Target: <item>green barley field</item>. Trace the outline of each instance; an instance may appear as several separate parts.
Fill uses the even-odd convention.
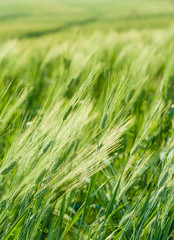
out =
[[[168,0],[30,0],[0,0],[0,240],[155,240],[174,240],[174,0]]]

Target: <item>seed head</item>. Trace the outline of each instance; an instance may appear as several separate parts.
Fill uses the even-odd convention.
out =
[[[107,117],[107,112],[104,116],[104,117],[101,124],[101,128],[104,129],[106,125],[108,115]]]
[[[9,166],[1,171],[1,174],[4,175],[8,174],[13,168],[14,170],[14,168],[17,164],[16,160],[15,162],[14,160]]]

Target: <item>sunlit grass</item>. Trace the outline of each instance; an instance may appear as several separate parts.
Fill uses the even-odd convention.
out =
[[[0,240],[12,239],[54,240],[61,239],[118,239],[122,240],[155,239],[165,240],[174,238],[173,226],[174,208],[173,202],[174,196],[174,91],[174,35],[172,26],[162,29],[143,29],[139,30],[131,29],[120,33],[114,31],[114,22],[110,30],[106,32],[104,27],[97,30],[92,23],[86,23],[87,32],[83,26],[73,30],[41,36],[10,39],[1,42],[0,47],[0,202]]]

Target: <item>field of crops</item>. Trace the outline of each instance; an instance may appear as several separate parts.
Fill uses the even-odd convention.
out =
[[[174,92],[174,2],[166,0],[127,0],[123,1],[101,0],[88,1],[72,0],[51,0],[37,1],[8,0],[0,2],[0,240],[140,240],[174,240]]]

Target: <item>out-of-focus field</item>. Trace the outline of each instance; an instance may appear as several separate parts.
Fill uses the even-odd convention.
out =
[[[92,1],[64,0],[50,0],[37,1],[9,0],[4,1],[0,1],[0,39],[12,37],[16,36],[21,38],[30,37],[39,37],[43,35],[54,34],[76,29],[90,33],[99,30],[107,32],[110,30],[123,31],[134,28],[135,29],[164,28],[174,24],[174,2],[171,0],[143,0],[139,1],[135,0],[127,0],[123,1],[119,0],[115,1],[107,0],[109,1],[99,0]]]
[[[174,239],[174,94],[174,1],[160,0],[91,1],[70,0],[54,1],[32,1],[0,0],[0,240],[111,240],[170,240]]]

